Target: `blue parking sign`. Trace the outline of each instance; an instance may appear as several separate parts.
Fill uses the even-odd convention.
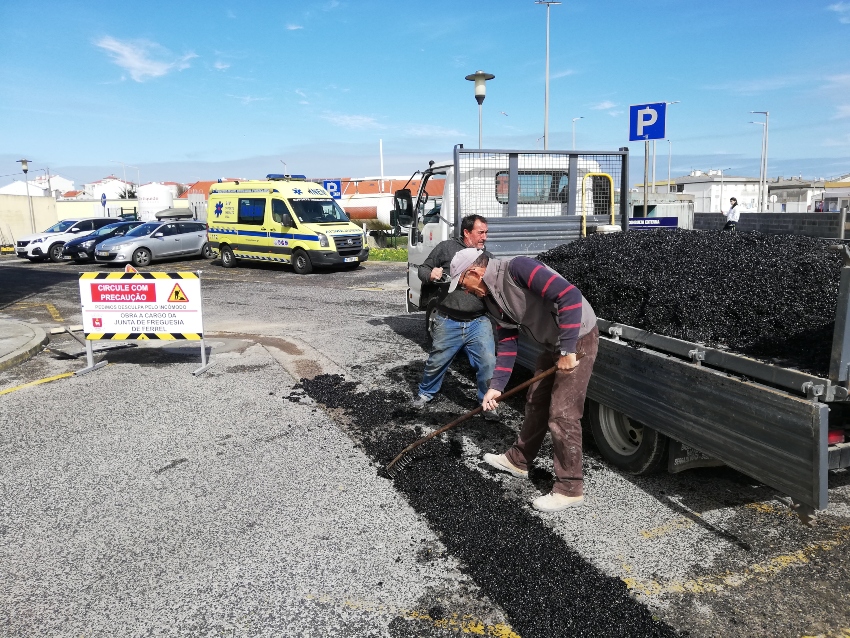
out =
[[[323,186],[334,199],[341,199],[341,180],[323,180]]]
[[[629,141],[638,141],[664,139],[666,135],[665,127],[666,123],[666,102],[630,106],[630,120]]]

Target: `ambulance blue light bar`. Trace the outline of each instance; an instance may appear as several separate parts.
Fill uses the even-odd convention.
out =
[[[306,175],[274,174],[268,174],[266,177],[267,180],[285,180],[302,181],[306,181]]]

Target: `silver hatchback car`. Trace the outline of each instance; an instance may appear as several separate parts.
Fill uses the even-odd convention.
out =
[[[122,263],[131,262],[134,266],[141,267],[149,265],[153,260],[157,260],[190,256],[201,256],[212,259],[213,253],[207,241],[207,228],[204,223],[191,221],[177,221],[159,222],[145,223],[131,230],[124,236],[107,240],[98,245],[95,254],[96,261],[103,263]]]

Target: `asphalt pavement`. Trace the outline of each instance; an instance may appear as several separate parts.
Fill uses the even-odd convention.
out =
[[[230,271],[200,259],[153,266],[155,270],[202,270],[206,343],[213,368],[193,377],[200,363],[199,343],[97,344],[119,348],[96,355],[110,364],[83,377],[71,374],[85,365],[81,345],[68,333],[54,334],[46,348],[0,374],[0,634],[12,636],[219,635],[252,636],[511,636],[580,635],[845,636],[850,625],[850,479],[845,471],[830,475],[830,504],[812,529],[802,526],[781,495],[726,467],[644,477],[627,476],[605,465],[589,441],[585,441],[586,507],[548,516],[532,511],[528,502],[551,485],[551,462],[545,450],[529,482],[494,473],[480,462],[481,453],[506,449],[521,422],[522,401],[507,404],[498,425],[476,420],[432,446],[401,483],[384,477],[379,468],[399,443],[446,422],[475,404],[470,367],[458,360],[432,409],[420,415],[406,409],[425,359],[422,315],[404,313],[404,264],[368,263],[353,272],[324,272],[302,277],[281,266],[253,263]],[[77,265],[26,263],[0,256],[0,346],[10,322],[43,331],[80,324]],[[566,594],[582,583],[583,605],[551,607],[555,570]],[[512,541],[554,560],[531,562],[522,570]],[[642,629],[636,634],[613,621],[618,610]],[[511,579],[521,572],[523,593],[518,599]],[[544,633],[542,620],[559,629]]]

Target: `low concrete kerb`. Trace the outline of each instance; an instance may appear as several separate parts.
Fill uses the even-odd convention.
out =
[[[49,341],[49,337],[43,329],[34,325],[16,321],[0,320],[0,372],[20,364],[34,356],[44,348]]]

